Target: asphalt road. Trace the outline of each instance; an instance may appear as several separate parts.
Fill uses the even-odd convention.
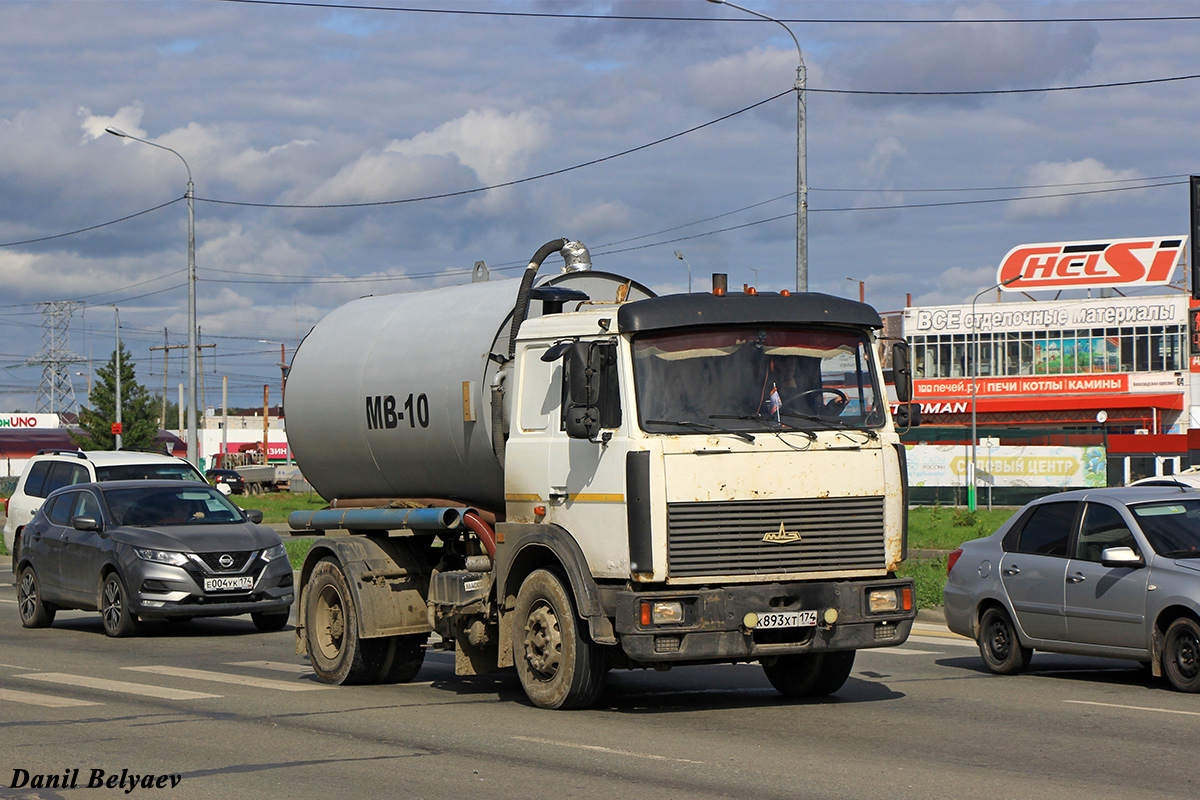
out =
[[[614,672],[596,709],[550,713],[527,705],[514,676],[456,679],[450,655],[431,652],[415,682],[405,686],[327,687],[317,683],[293,648],[294,631],[258,634],[247,618],[151,625],[136,639],[105,638],[96,614],[61,612],[50,630],[21,629],[7,565],[0,569],[0,797],[338,798],[646,798],[995,798],[1190,798],[1196,796],[1195,744],[1200,726],[1200,696],[1177,694],[1124,663],[1036,654],[1029,674],[1003,678],[984,673],[973,645],[935,624],[921,623],[907,645],[859,654],[851,681],[833,697],[813,702],[788,702],[771,689],[757,666],[689,667],[667,672]],[[35,776],[74,777],[80,789],[31,789]],[[92,777],[120,779],[125,786],[84,788]],[[163,788],[143,788],[144,776],[163,779]],[[130,775],[139,775],[139,786],[128,792]]]

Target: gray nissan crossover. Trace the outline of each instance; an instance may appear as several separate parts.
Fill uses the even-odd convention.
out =
[[[261,524],[261,511],[243,511],[208,484],[159,480],[135,480],[74,485],[52,492],[26,527],[15,574],[19,614],[24,627],[49,627],[58,609],[99,610],[106,635],[118,637],[135,633],[139,619],[190,619],[194,617],[250,614],[258,630],[278,631],[286,625],[294,591],[292,571],[280,536]]]

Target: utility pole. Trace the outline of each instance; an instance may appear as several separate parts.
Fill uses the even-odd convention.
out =
[[[160,428],[165,429],[168,383],[168,365],[169,351],[173,349],[184,349],[188,346],[186,344],[174,345],[170,345],[168,341],[168,331],[164,327],[164,346],[156,346],[148,348],[152,351],[162,350],[164,353],[164,386],[162,400],[162,409],[160,419]]]

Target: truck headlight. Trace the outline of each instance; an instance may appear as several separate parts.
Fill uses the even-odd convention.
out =
[[[134,548],[135,554],[143,560],[177,566],[185,566],[188,562],[187,557],[182,552],[168,551],[164,551],[147,548]]]
[[[640,619],[642,626],[672,624],[680,624],[684,622],[683,602],[679,600],[642,600]]]
[[[873,590],[868,593],[868,608],[871,613],[876,614],[880,613],[893,612],[899,610],[899,603],[896,590],[892,589],[886,589],[882,590]]]

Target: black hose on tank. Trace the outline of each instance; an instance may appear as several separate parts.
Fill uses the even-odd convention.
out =
[[[563,237],[543,244],[537,251],[529,263],[522,279],[514,308],[509,344],[507,352],[507,359],[512,360],[515,354],[516,340],[519,328],[526,318],[533,284],[540,266],[547,257],[553,253],[561,251],[569,241]]]

